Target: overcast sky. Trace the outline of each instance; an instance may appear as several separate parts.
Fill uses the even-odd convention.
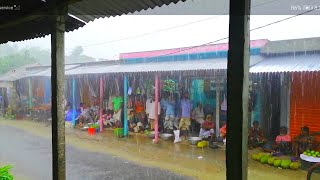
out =
[[[184,14],[206,14],[204,15],[128,15],[124,16],[100,19],[90,22],[82,28],[66,34],[66,54],[70,53],[73,48],[79,45],[84,47],[84,54],[97,58],[112,59],[117,59],[119,54],[125,52],[132,52],[173,48],[191,46],[203,44],[228,36],[228,16],[222,15],[228,12],[228,4],[222,4],[218,8],[212,4],[213,0],[190,0],[186,3],[181,3],[162,8],[158,8],[154,11],[147,11],[139,14],[178,14]],[[320,16],[304,15],[251,32],[251,39],[260,39],[279,40],[313,37],[320,37]],[[251,15],[251,29],[292,16],[292,15],[281,16],[277,15]],[[28,46],[33,46],[40,47],[44,49],[50,49],[50,38],[48,37],[16,43],[21,47]],[[179,26],[181,27],[171,29],[169,28]],[[260,6],[261,10],[266,7]],[[265,0],[256,0],[259,1],[267,1]],[[211,11],[208,7],[212,7]],[[301,13],[297,11],[295,14]]]

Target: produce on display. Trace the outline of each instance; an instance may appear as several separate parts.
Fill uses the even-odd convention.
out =
[[[13,167],[9,165],[6,166],[2,167],[0,167],[0,180],[12,180],[14,179],[13,175],[8,171]]]
[[[270,157],[268,160],[268,164],[271,165],[273,165],[275,160],[278,160],[276,158]]]
[[[89,126],[91,127],[89,128],[92,128],[96,129],[100,128],[99,124],[93,124]]]
[[[280,167],[281,165],[282,160],[281,160],[277,159],[279,160],[275,160],[273,165],[276,167]]]
[[[292,162],[291,160],[287,159],[283,159],[283,160],[273,157],[271,157],[271,155],[267,153],[255,153],[257,154],[252,154],[251,157],[254,160],[259,162],[263,164],[269,164],[271,166],[278,167],[276,168],[289,169],[296,170],[300,168],[301,164],[298,162]]]
[[[262,164],[266,164],[268,162],[269,156],[265,155],[260,159],[260,161]]]
[[[290,165],[290,169],[296,170],[299,169],[300,165],[298,162],[292,162]]]
[[[210,144],[209,143],[208,141],[202,141],[198,143],[197,146],[197,147],[201,148],[206,147]]]
[[[291,160],[282,160],[281,165],[282,168],[287,169],[289,168],[291,164]]]
[[[309,150],[305,150],[307,151],[303,152],[303,154],[311,157],[320,158],[320,152],[319,151]]]

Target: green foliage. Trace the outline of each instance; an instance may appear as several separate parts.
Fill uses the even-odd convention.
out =
[[[12,180],[14,179],[13,175],[8,171],[13,167],[9,165],[6,166],[2,167],[0,167],[0,180]]]
[[[22,54],[24,53],[19,53],[17,54],[11,55],[3,57],[0,58],[0,74],[3,74],[15,68],[17,68],[28,64],[32,64],[37,62],[36,58],[30,57],[28,53]]]

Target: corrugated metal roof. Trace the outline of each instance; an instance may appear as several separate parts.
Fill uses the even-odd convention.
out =
[[[181,71],[204,70],[212,70],[227,69],[227,58],[216,58],[218,59],[199,60],[181,61],[159,62],[142,63],[128,64],[122,64],[103,66],[104,65],[94,66],[80,66],[76,68],[66,71],[66,75],[92,74],[113,73],[126,73],[149,72],[162,72]],[[257,56],[252,56],[250,63],[251,65],[255,64],[261,61],[263,57]]]
[[[83,0],[76,2],[69,5],[68,8],[69,13],[73,15],[86,22],[90,22],[97,18],[104,17],[116,16],[130,13],[139,12],[142,10],[146,10],[150,8],[153,9],[156,7],[160,7],[164,5],[168,5],[172,3],[176,3],[180,1],[187,1],[185,0]]]
[[[269,41],[261,50],[261,54],[264,55],[283,54],[290,54],[301,52],[307,52],[320,51],[320,37],[316,37],[312,38],[294,39],[287,40],[273,41]]]
[[[35,66],[33,65],[27,65],[22,67],[16,68],[2,75],[0,75],[0,81],[6,82],[11,81],[16,81],[16,80],[24,78],[31,74],[34,74],[38,72],[44,70],[42,69],[37,69],[31,70],[27,70],[27,67]]]
[[[39,72],[32,73],[28,73],[27,77],[50,77],[51,75],[51,68],[48,68],[44,70]],[[80,65],[78,64],[72,64],[70,65],[65,65],[65,69],[66,71],[76,67]]]
[[[0,44],[10,41],[20,41],[42,37],[51,34],[51,22],[50,17],[53,13],[52,9],[56,7],[55,1],[27,0],[29,1],[18,1],[19,10],[6,11],[3,16],[0,17]],[[139,11],[162,6],[181,1],[187,1],[185,0],[114,0],[62,0],[61,3],[68,3],[68,11],[69,15],[66,21],[66,32],[72,31],[85,25],[85,22],[93,21],[94,19],[133,13]],[[70,14],[76,17],[76,18],[70,16]]]
[[[52,22],[49,18],[49,16],[40,16],[38,17],[33,19],[29,21],[22,22],[18,24],[2,28],[0,25],[0,44],[5,43],[9,41],[20,41],[37,38],[42,37],[43,37],[50,34],[51,32],[51,22]],[[70,16],[69,15],[66,21],[66,32],[69,32],[79,28],[85,25],[85,23],[78,20]]]
[[[254,73],[265,72],[292,72],[313,71],[320,71],[320,54],[311,54],[307,55],[286,56],[271,57],[267,58],[263,61],[255,65],[250,68],[250,72]]]

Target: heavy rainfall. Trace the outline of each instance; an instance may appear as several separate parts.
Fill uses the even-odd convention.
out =
[[[169,14],[184,8],[191,12],[193,7],[199,9],[214,5],[210,0],[186,0],[188,1],[117,17],[101,18],[85,23],[87,25],[65,34],[65,76],[63,90],[63,102],[57,105],[64,109],[66,179],[76,180],[83,179],[130,179],[157,180],[226,179],[226,151],[227,147],[228,97],[227,79],[229,44],[229,23],[228,8],[229,4],[220,4],[225,13],[221,15],[143,15],[148,12]],[[270,180],[275,179],[306,179],[309,169],[317,166],[310,179],[320,179],[320,90],[320,45],[319,16],[294,14],[292,15],[250,15],[249,65],[249,82],[244,85],[248,87],[247,121],[245,135],[248,139],[247,151],[248,159],[248,179]],[[52,100],[60,98],[52,96],[56,90],[52,90],[51,74],[52,68],[51,35],[40,38],[0,44],[0,141],[0,179],[35,180],[53,179],[52,121],[55,119],[52,113]],[[256,1],[251,8],[255,10],[278,1],[267,1],[260,4]]]

